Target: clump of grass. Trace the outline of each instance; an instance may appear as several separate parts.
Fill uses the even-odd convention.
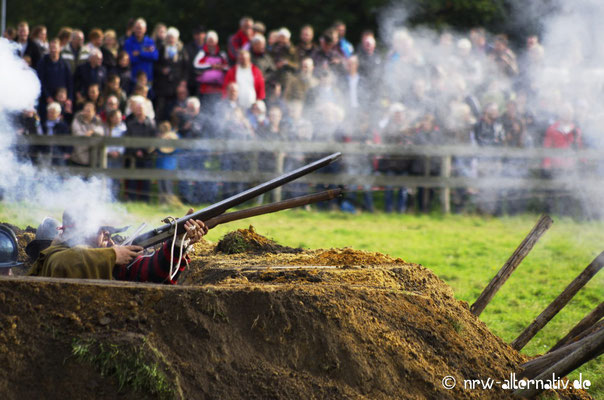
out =
[[[245,239],[245,238],[236,231],[225,236],[218,244],[216,250],[222,252],[226,254],[236,254],[248,252],[251,248],[251,245]]]
[[[455,331],[459,334],[460,333],[463,331],[464,327],[462,322],[449,316],[446,317],[447,320]]]
[[[104,376],[113,376],[117,378],[120,392],[126,385],[136,392],[146,392],[156,396],[160,399],[174,399],[176,392],[175,385],[171,382],[162,370],[157,362],[149,362],[145,354],[146,340],[142,345],[134,347],[102,343],[92,339],[84,340],[74,339],[72,343],[72,354],[77,360],[91,364]],[[154,356],[156,349],[151,347]]]

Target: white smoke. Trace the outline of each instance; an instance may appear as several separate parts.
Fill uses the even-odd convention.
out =
[[[8,122],[8,113],[13,112],[20,112],[21,110],[33,108],[40,90],[40,85],[35,73],[20,59],[14,56],[14,49],[11,43],[4,38],[0,38],[0,76],[0,110],[2,111],[0,115],[0,122],[4,127]],[[0,166],[5,174],[12,165],[13,154],[9,151],[10,147],[13,143],[14,135],[2,128],[0,135]]]
[[[15,55],[13,45],[4,39],[0,39],[0,103],[0,196],[3,202],[19,202],[29,205],[30,213],[41,221],[45,216],[62,209],[80,210],[80,222],[85,222],[82,227],[84,235],[93,234],[99,226],[113,222],[119,224],[121,213],[117,207],[109,205],[110,195],[102,179],[94,178],[87,180],[78,177],[62,176],[49,169],[36,167],[28,161],[18,160],[15,149],[17,131],[11,118],[26,110],[33,110],[40,92],[40,84],[35,71],[29,68],[24,61]]]
[[[601,22],[604,17],[604,4],[596,0],[580,0],[561,4],[560,11],[546,20],[543,40],[544,48],[543,61],[533,66],[532,73],[536,80],[536,90],[547,99],[551,108],[559,108],[564,102],[569,102],[573,105],[576,119],[582,129],[588,144],[599,147],[604,143],[604,136],[601,132],[602,123],[604,123],[604,49],[601,45],[601,38],[604,33],[604,27]]]
[[[523,21],[542,28],[540,44],[529,49],[522,37],[520,42],[509,44],[515,53],[519,74],[511,74],[495,61],[489,47],[486,52],[477,50],[472,42],[472,53],[464,53],[463,48],[469,45],[470,31],[437,31],[423,27],[412,27],[406,18],[414,12],[404,5],[394,5],[383,11],[379,22],[381,41],[387,45],[384,81],[379,97],[391,101],[402,101],[407,108],[407,118],[415,121],[426,110],[405,100],[415,84],[419,82],[426,87],[442,131],[459,131],[468,143],[472,119],[480,119],[480,114],[488,103],[496,103],[502,116],[510,100],[514,100],[519,113],[533,116],[532,126],[527,124],[525,147],[542,147],[546,129],[569,110],[573,113],[572,119],[581,131],[584,145],[594,148],[603,148],[604,136],[601,131],[604,124],[604,49],[600,43],[604,33],[604,3],[596,0],[581,0],[570,2],[560,1],[515,2],[512,8],[517,14],[509,22],[512,29]],[[566,184],[585,210],[604,207],[585,200],[592,197],[581,184],[581,177],[590,172],[601,171],[602,167],[577,159],[576,167],[568,169],[564,178],[574,177],[573,184]],[[504,177],[527,177],[538,172],[540,160],[526,161],[517,160],[504,164]],[[496,181],[502,172],[490,171],[491,163],[478,163],[478,170],[461,173],[467,176],[476,174]],[[487,46],[493,45],[495,32],[487,33]],[[468,112],[473,104],[477,105],[478,114],[472,117]],[[397,60],[389,56],[399,52]],[[480,149],[476,147],[476,155],[480,156]]]
[[[20,58],[14,56],[14,49],[12,44],[4,38],[0,38],[0,57],[3,61],[0,65],[0,87],[2,90],[2,96],[0,96],[0,109],[7,111],[18,111],[33,107],[40,92],[40,85],[38,80],[34,71],[27,66]]]

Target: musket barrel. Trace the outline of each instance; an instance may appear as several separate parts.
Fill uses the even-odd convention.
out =
[[[342,191],[341,189],[332,189],[323,192],[302,196],[274,203],[259,206],[247,209],[219,215],[204,222],[208,229],[211,229],[218,225],[238,220],[266,214],[271,213],[315,203],[317,202],[331,200],[341,195]]]
[[[178,234],[184,230],[184,224],[190,219],[206,221],[223,213],[230,208],[234,207],[262,194],[299,178],[325,166],[335,161],[341,157],[341,153],[337,152],[307,165],[263,183],[252,188],[221,201],[213,204],[206,208],[189,215],[179,218],[175,223]],[[132,242],[133,245],[138,245],[144,247],[149,247],[169,239],[173,234],[173,224],[167,224],[137,236]]]

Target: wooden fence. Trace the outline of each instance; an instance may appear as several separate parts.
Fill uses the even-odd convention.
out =
[[[337,152],[343,152],[342,162],[344,166],[338,174],[314,173],[300,179],[299,182],[361,186],[378,186],[439,188],[442,210],[446,213],[450,211],[451,188],[546,190],[578,190],[590,192],[603,186],[601,174],[597,174],[599,163],[604,162],[604,151],[592,149],[522,149],[518,148],[462,146],[407,146],[349,143],[319,142],[243,141],[141,138],[84,137],[62,136],[18,136],[17,145],[41,145],[88,146],[90,150],[90,167],[53,167],[57,172],[85,176],[102,176],[115,179],[164,180],[179,180],[213,182],[255,182],[268,180],[283,172],[285,156],[289,153],[321,154]],[[251,167],[248,171],[173,170],[121,168],[107,168],[107,157],[106,150],[110,145],[128,148],[152,148],[169,147],[182,150],[201,150],[212,153],[250,153]],[[368,172],[350,172],[355,168],[348,168],[364,157],[377,157],[386,155],[419,159],[424,159],[425,176],[393,176]],[[523,164],[522,170],[528,173],[518,176],[502,174],[473,177],[457,175],[452,167],[454,158],[463,159],[479,158],[483,164],[494,164],[504,159]],[[579,159],[586,166],[556,179],[548,179],[527,172],[538,170],[542,160],[547,157]],[[276,166],[274,172],[259,172],[258,167],[259,156],[263,153],[275,153]],[[439,160],[440,170],[438,176],[429,176],[431,160]],[[275,198],[280,199],[280,191],[276,191]]]

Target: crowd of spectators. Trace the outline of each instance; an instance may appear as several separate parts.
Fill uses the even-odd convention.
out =
[[[313,26],[304,25],[295,39],[286,27],[268,31],[263,23],[243,16],[235,33],[222,39],[216,32],[197,25],[188,43],[177,28],[158,23],[150,34],[145,19],[130,20],[122,37],[113,30],[91,29],[86,38],[82,30],[64,27],[49,41],[44,25],[31,30],[25,21],[3,35],[14,43],[16,52],[37,72],[42,88],[37,110],[27,110],[17,117],[21,133],[52,135],[229,139],[377,143],[399,145],[446,145],[577,148],[587,145],[576,121],[582,105],[564,98],[564,92],[542,90],[535,72],[543,64],[545,51],[537,36],[529,36],[516,56],[505,35],[493,36],[480,27],[458,36],[446,33],[424,37],[405,29],[395,29],[379,46],[374,31],[364,31],[355,46],[346,37],[346,24],[340,20],[317,35]],[[132,163],[138,168],[189,169],[224,171],[249,170],[251,161],[242,153],[217,154],[208,150],[176,152],[172,149],[123,148],[107,148],[110,168]],[[412,175],[439,174],[438,162],[392,156],[376,158],[358,156],[343,165],[334,166],[332,172],[345,171],[358,174]],[[244,189],[244,183],[179,182],[178,195],[188,203],[210,202]],[[456,175],[476,177],[496,167],[495,175],[526,176],[528,169],[513,160],[496,163],[475,158],[458,158],[453,165]],[[83,166],[91,164],[85,147],[32,147],[30,156],[35,162]],[[149,181],[112,182],[115,195],[134,200],[149,200]],[[409,205],[409,191],[404,188],[385,187],[385,211],[405,212]],[[372,184],[365,185],[361,202],[349,197],[338,203],[343,210],[354,211],[358,206],[373,211]],[[577,159],[545,159],[540,167],[553,174],[570,169]],[[285,169],[299,167],[313,156],[297,152],[294,146],[285,157]],[[260,171],[271,171],[275,164],[275,154],[261,154]],[[169,181],[159,183],[160,195],[174,194]],[[305,193],[304,185],[292,185],[290,195]],[[459,205],[469,191],[457,191]],[[430,197],[419,189],[414,198]]]

